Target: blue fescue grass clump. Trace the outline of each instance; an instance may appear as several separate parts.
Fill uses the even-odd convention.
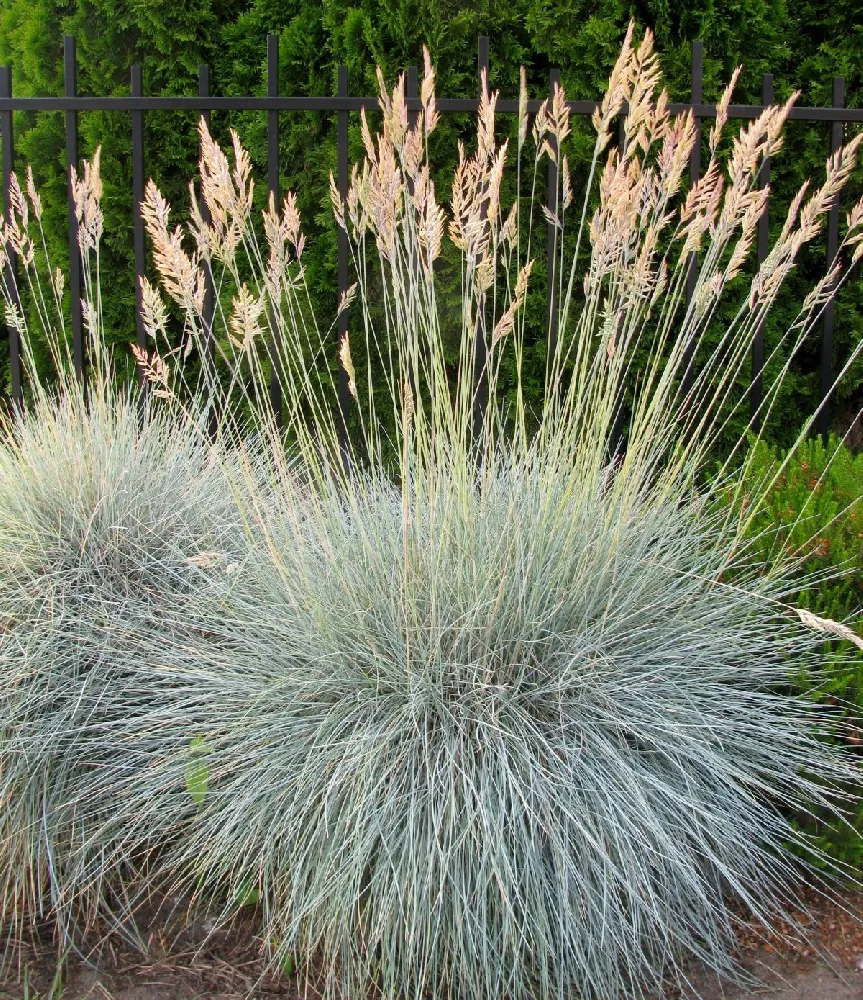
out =
[[[198,619],[202,641],[164,651],[171,677],[184,687],[183,727],[206,739],[208,786],[195,819],[168,862],[228,917],[250,890],[264,901],[265,931],[277,959],[292,956],[329,991],[355,993],[374,983],[383,995],[611,997],[656,989],[693,955],[729,976],[737,905],[767,924],[794,899],[795,879],[784,848],[790,829],[781,808],[830,801],[821,783],[846,774],[844,759],[815,737],[813,704],[777,693],[793,662],[816,660],[817,640],[776,611],[782,585],[750,574],[733,590],[715,578],[729,536],[674,498],[628,495],[623,481],[591,482],[539,462],[489,470],[480,490],[465,491],[443,472],[421,499],[411,492],[412,518],[403,522],[402,491],[378,475],[355,484],[361,497],[321,496],[301,522],[293,498],[271,515],[268,548],[244,567],[248,578],[218,620]],[[182,756],[169,769],[142,775],[117,823],[160,808],[149,789],[183,781]]]
[[[2,617],[0,719],[3,747],[0,799],[3,921],[24,925],[35,914],[62,914],[68,934],[100,910],[123,912],[120,878],[133,878],[145,842],[124,845],[126,857],[110,856],[105,843],[91,835],[104,816],[115,810],[123,789],[91,780],[103,770],[145,767],[149,748],[144,740],[131,747],[111,737],[115,725],[131,725],[143,713],[155,713],[171,702],[170,683],[149,690],[137,677],[138,657],[127,627],[146,618],[151,637],[162,633],[170,616],[182,623],[184,607],[202,601],[209,584],[201,564],[217,564],[220,571],[237,558],[242,533],[227,477],[201,427],[163,411],[143,414],[135,395],[93,386],[85,406],[83,394],[73,390],[36,402],[10,425],[0,447],[0,613]],[[164,827],[154,824],[147,836],[155,843]]]
[[[164,745],[141,738],[141,717],[158,718],[174,700],[169,681],[152,688],[138,675],[142,664],[134,633],[145,621],[149,640],[181,634],[184,610],[207,599],[213,574],[225,574],[244,557],[244,533],[228,475],[230,452],[210,436],[211,420],[194,394],[182,400],[155,382],[147,396],[116,377],[123,366],[104,348],[98,279],[101,186],[97,157],[74,187],[79,208],[89,354],[86,383],[76,373],[65,330],[60,277],[33,248],[41,244],[41,204],[30,177],[26,197],[13,177],[13,221],[4,229],[5,247],[15,249],[24,271],[19,283],[35,292],[31,309],[18,310],[19,292],[6,284],[7,310],[21,337],[26,383],[24,400],[0,414],[0,886],[0,929],[15,934],[40,917],[56,917],[61,937],[80,943],[98,915],[119,927],[130,914],[150,853],[171,833],[157,821],[136,840],[124,834],[108,841],[99,832],[122,798],[124,775],[147,767]],[[36,361],[40,352],[54,365],[49,376]],[[124,728],[140,738],[123,741],[118,731]],[[107,769],[117,781],[100,781]]]

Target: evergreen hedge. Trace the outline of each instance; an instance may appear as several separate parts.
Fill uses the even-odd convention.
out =
[[[427,43],[438,72],[438,94],[471,97],[476,91],[476,47],[479,34],[490,35],[491,85],[507,96],[516,96],[519,65],[526,65],[532,94],[547,93],[549,68],[560,67],[562,83],[571,99],[596,98],[601,92],[630,16],[654,30],[672,99],[689,99],[692,40],[704,40],[704,100],[714,100],[736,64],[744,65],[735,100],[760,104],[762,73],[773,72],[777,101],[799,88],[803,105],[830,104],[833,75],[845,75],[847,105],[863,106],[863,17],[857,0],[747,0],[726,9],[707,2],[539,0],[463,3],[458,0],[267,0],[123,3],[117,0],[0,0],[0,63],[12,65],[14,94],[62,94],[62,35],[69,32],[78,40],[79,91],[84,94],[128,94],[130,64],[143,63],[146,94],[197,94],[197,65],[209,63],[213,93],[236,95],[265,92],[265,35],[276,32],[280,41],[281,93],[300,95],[333,94],[339,63],[348,65],[351,94],[376,94],[375,65],[381,65],[389,79],[408,64],[421,62],[421,46]],[[311,287],[332,314],[335,301],[336,235],[326,191],[336,160],[334,116],[298,112],[281,118],[282,189],[296,189],[310,243],[307,267]],[[94,112],[80,115],[81,153],[88,156],[98,143],[104,147],[106,236],[103,255],[106,325],[118,341],[134,337],[134,278],[131,226],[131,148],[129,115]],[[66,222],[64,124],[58,113],[16,115],[16,163],[31,162],[46,203],[47,226],[56,259],[63,260]],[[146,115],[147,174],[155,177],[174,205],[187,202],[186,178],[194,172],[197,155],[193,114],[166,112]],[[786,149],[772,166],[772,229],[805,176],[819,177],[829,145],[829,125],[805,122],[789,126]],[[810,412],[817,392],[819,344],[814,341],[795,365],[772,437],[777,444],[789,444],[802,413]],[[853,281],[841,296],[836,309],[836,358],[842,358],[863,332],[863,285]],[[237,126],[261,176],[266,156],[265,114],[255,112],[213,116],[216,135]],[[538,269],[528,313],[535,331],[533,347],[526,352],[527,385],[540,386],[545,363],[543,277]],[[444,178],[453,174],[457,135],[469,116],[449,116],[436,136],[432,159]],[[844,430],[863,401],[863,371],[847,379],[833,408],[833,427]],[[823,267],[824,241],[805,256],[786,301],[794,304]],[[788,325],[780,302],[766,335]],[[352,115],[352,154],[360,152],[359,122]],[[2,391],[8,390],[8,366],[2,361]],[[860,193],[859,173],[847,197]]]

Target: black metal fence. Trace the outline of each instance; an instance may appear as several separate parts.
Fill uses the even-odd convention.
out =
[[[149,111],[197,111],[208,121],[212,111],[267,111],[267,170],[269,191],[279,200],[279,133],[281,112],[318,111],[337,114],[338,190],[344,198],[349,184],[348,130],[349,114],[377,107],[377,97],[350,97],[347,66],[339,66],[335,96],[279,96],[278,36],[267,37],[267,96],[221,97],[210,94],[208,65],[200,65],[198,96],[143,96],[141,66],[131,66],[130,96],[103,97],[78,95],[75,38],[64,37],[64,95],[60,97],[13,97],[11,67],[0,67],[0,140],[2,144],[2,190],[4,218],[9,218],[9,186],[14,160],[13,111],[57,111],[65,115],[70,270],[69,281],[74,366],[82,378],[85,370],[85,344],[81,308],[81,277],[77,243],[77,225],[69,168],[78,164],[78,114],[94,110],[130,113],[132,144],[132,195],[134,254],[137,279],[145,273],[145,234],[140,209],[145,183],[144,115]],[[832,107],[793,107],[790,119],[832,123],[830,153],[835,153],[843,143],[843,124],[863,123],[863,109],[844,108],[844,78],[833,78]],[[672,114],[692,109],[700,140],[702,120],[715,117],[716,105],[703,103],[703,44],[696,40],[692,52],[691,102],[669,104]],[[825,400],[833,380],[834,305],[830,302],[823,316],[818,400]],[[754,412],[761,400],[761,374],[764,361],[764,328],[753,338],[751,404]],[[556,308],[553,258],[554,228],[549,223],[547,248],[548,262],[547,304],[550,340],[554,341]],[[22,393],[21,349],[16,329],[8,329],[12,395],[17,401]],[[762,105],[730,105],[729,118],[753,119],[773,101],[773,76],[763,76]],[[349,248],[345,231],[338,230],[338,287],[340,296],[349,286]],[[837,199],[830,211],[827,228],[827,266],[837,253],[840,207]],[[437,110],[442,113],[477,112],[478,98],[437,98]],[[417,66],[409,66],[405,75],[408,112],[420,110]],[[768,251],[769,205],[758,223],[757,258],[760,265]],[[557,165],[549,159],[547,181],[549,208],[556,212]],[[478,39],[477,78],[489,69],[489,39],[483,36]],[[136,323],[138,344],[147,346],[142,317],[140,281],[136,280]],[[699,179],[701,167],[701,142],[696,140],[689,163],[690,182]],[[572,114],[590,115],[598,105],[593,101],[568,101]],[[518,113],[518,99],[499,99],[496,110],[505,114]],[[340,372],[339,400],[344,414],[349,400],[345,372]],[[691,297],[696,279],[696,260],[692,257],[686,293]],[[347,331],[348,314],[344,309],[337,320],[339,341]],[[829,409],[825,402],[817,429],[825,434],[829,425]],[[762,187],[769,183],[770,161],[764,161],[758,183]],[[213,289],[207,288],[205,318],[213,316]],[[549,95],[559,84],[559,69],[549,73]],[[274,406],[281,406],[279,385],[275,378],[271,390]],[[536,99],[528,101],[528,114],[535,114],[543,101]],[[14,274],[15,260],[10,257],[7,267]]]

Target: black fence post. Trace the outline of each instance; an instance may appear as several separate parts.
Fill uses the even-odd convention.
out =
[[[608,457],[610,463],[622,456],[625,449],[624,433],[625,429],[624,420],[624,392],[625,386],[620,383],[616,388],[615,407],[610,439],[608,443]],[[618,117],[618,148],[622,155],[626,139],[626,122],[629,105],[625,103]]]
[[[145,160],[144,145],[144,110],[133,110],[131,114],[132,136],[133,233],[134,253],[136,278],[135,287],[136,331],[137,345],[144,350],[147,345],[147,333],[144,326],[142,283],[145,273],[146,264],[145,253],[145,233],[141,207],[144,195]],[[130,72],[130,87],[132,96],[143,97],[142,69],[140,65],[132,65]],[[143,372],[138,369],[139,383],[143,388],[147,384]]]
[[[824,308],[819,385],[819,400],[821,407],[817,421],[817,429],[826,445],[829,434],[830,422],[830,408],[829,397],[831,392],[833,377],[833,356],[835,305],[835,298],[831,297]],[[832,266],[838,249],[840,198],[838,194],[833,200],[828,219],[826,264],[828,269]],[[832,96],[832,108],[844,108],[844,77],[835,77],[833,81]],[[831,154],[837,154],[842,147],[843,123],[840,119],[833,122],[831,133]]]
[[[340,109],[337,113],[337,183],[340,200],[344,205],[348,192],[349,173],[348,124],[348,110]],[[350,406],[349,377],[343,365],[339,364],[338,374],[339,440],[343,464],[347,470],[349,463],[349,453],[347,428]],[[349,270],[349,252],[348,233],[338,226],[338,293],[340,306],[348,290]],[[348,308],[341,308],[337,319],[337,337],[339,352],[348,333]],[[348,70],[346,65],[338,65],[337,96],[348,97]]]
[[[761,428],[762,418],[758,411],[761,405],[763,392],[762,373],[764,362],[764,334],[765,318],[762,314],[755,331],[752,347],[752,368],[750,398],[750,405],[753,427],[756,431]],[[757,250],[757,264],[759,271],[767,255],[769,244],[769,194],[768,201],[758,223]],[[762,103],[765,107],[773,104],[773,74],[765,74],[762,83]],[[758,180],[759,189],[763,190],[769,185],[770,173],[770,157],[766,155],[761,164]]]
[[[558,324],[557,263],[558,237],[558,228],[550,219],[547,223],[547,241],[546,248],[547,270],[547,293],[546,311],[548,327],[547,334],[547,344],[546,381],[549,381],[552,369],[552,362],[557,346]],[[552,218],[558,218],[559,158],[561,154],[555,136],[549,135],[548,142],[553,155],[549,155],[547,169],[547,206]],[[553,101],[555,93],[560,86],[560,70],[555,68],[549,71],[549,100]]]
[[[282,354],[277,342],[279,335],[279,327],[274,312],[275,306],[271,303],[269,316],[271,369],[270,384],[270,402],[277,426],[282,425],[282,405],[281,362]],[[275,211],[279,213],[280,191],[279,168],[279,114],[277,110],[269,110],[267,114],[267,138],[268,192],[273,202]],[[279,97],[279,40],[277,35],[269,34],[267,38],[267,97]]]
[[[11,219],[10,186],[14,162],[13,111],[9,110],[0,113],[0,137],[2,137],[2,182],[3,216],[8,223]],[[8,341],[10,361],[10,390],[13,401],[19,405],[22,401],[22,369],[20,333],[16,325],[8,325]],[[10,296],[15,307],[20,313],[20,303],[18,295],[16,269],[16,255],[10,246],[6,246],[6,281]],[[0,97],[12,97],[11,67],[3,65],[0,69]]]
[[[407,100],[408,110],[407,116],[408,120],[408,127],[412,130],[416,128],[419,117],[419,111],[411,106],[414,102],[419,100],[419,90],[418,69],[417,65],[409,65],[406,70],[406,80],[405,95]]]
[[[85,350],[82,317],[81,292],[81,266],[78,236],[78,222],[74,196],[73,173],[78,167],[78,137],[77,132],[78,114],[76,110],[70,109],[65,111],[66,153],[68,188],[68,243],[70,260],[69,273],[70,304],[73,346],[73,363],[78,376],[83,382],[85,371]],[[64,38],[64,93],[67,98],[77,97],[77,72],[75,39],[67,34]]]
[[[488,392],[487,353],[484,329],[484,319],[479,308],[474,338],[474,380],[473,431],[474,439],[477,439],[485,420]],[[489,37],[483,35],[478,38],[477,60],[478,96],[482,99],[484,87],[490,89],[489,78]],[[484,199],[481,206],[481,217],[486,219],[487,203]]]
[[[692,50],[691,102],[694,107],[703,103],[703,42],[694,40]],[[696,112],[694,116],[695,130],[695,140],[690,157],[690,186],[694,186],[700,178],[701,164],[701,117]],[[689,393],[693,383],[693,368],[695,343],[691,342],[686,349],[684,357],[684,369],[682,390],[685,398]],[[698,269],[696,252],[691,252],[689,256],[686,286],[686,304],[691,303],[695,290]]]
[[[215,377],[215,349],[213,329],[214,311],[214,287],[211,267],[205,267],[205,285],[203,309],[204,341],[204,355],[202,362],[207,369],[210,377]],[[201,64],[198,71],[199,97],[209,97],[209,65]],[[203,194],[202,187],[200,203],[200,212],[205,223],[209,223],[211,219],[210,212]],[[211,124],[211,117],[209,109],[203,108],[200,116],[209,131]],[[201,155],[203,155],[203,143],[199,146]]]

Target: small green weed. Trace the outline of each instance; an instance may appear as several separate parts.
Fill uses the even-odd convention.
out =
[[[206,798],[209,782],[209,768],[206,759],[213,749],[202,737],[195,736],[189,743],[189,758],[185,770],[185,780],[186,788],[195,805],[200,807]]]
[[[31,984],[30,973],[30,966],[25,967],[22,985],[23,992],[22,1000],[61,1000],[65,983],[68,952],[64,952],[60,958],[47,992],[43,993],[34,989]]]

